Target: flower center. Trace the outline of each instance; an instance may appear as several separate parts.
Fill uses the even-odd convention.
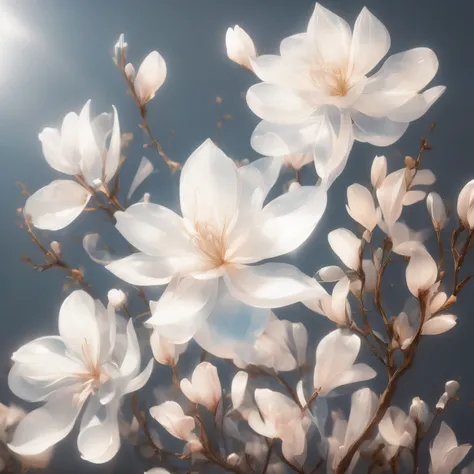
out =
[[[196,248],[210,264],[212,268],[218,268],[226,263],[226,251],[227,247],[226,236],[226,225],[220,232],[211,225],[197,221],[195,224],[195,233],[192,237],[192,242]]]
[[[341,97],[346,96],[352,86],[350,82],[350,76],[342,69],[346,69],[338,66],[326,65],[321,65],[315,62],[310,72],[311,78],[317,87],[322,88],[327,90],[330,96]]]

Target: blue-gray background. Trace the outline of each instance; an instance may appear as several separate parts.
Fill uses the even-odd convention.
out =
[[[129,46],[129,59],[137,66],[149,50],[158,49],[167,62],[169,76],[150,107],[151,127],[169,155],[181,163],[207,136],[215,139],[232,158],[257,158],[248,141],[257,119],[247,108],[242,95],[255,80],[251,74],[227,60],[224,42],[226,28],[239,23],[255,40],[259,53],[274,53],[282,38],[304,30],[315,3],[309,0],[146,0],[136,1],[112,0],[27,0],[0,2],[0,9],[13,14],[16,24],[3,15],[0,36],[0,153],[2,166],[0,176],[1,265],[0,314],[2,318],[0,356],[5,371],[0,383],[1,402],[14,402],[6,382],[9,355],[21,344],[37,336],[56,333],[58,307],[67,293],[61,292],[65,277],[58,269],[39,274],[20,261],[21,254],[41,257],[24,230],[19,229],[16,211],[25,201],[15,181],[24,182],[32,192],[59,176],[43,159],[37,135],[44,126],[58,126],[63,116],[71,110],[77,111],[91,97],[95,112],[109,111],[112,103],[118,108],[123,131],[135,133],[123,174],[127,183],[143,153],[144,138],[137,127],[138,113],[110,56],[119,33],[125,33]],[[344,17],[352,24],[364,4],[388,27],[392,40],[391,53],[419,46],[430,46],[439,56],[440,68],[434,84],[446,84],[447,92],[425,117],[411,125],[403,139],[385,151],[392,168],[401,166],[404,155],[417,153],[419,136],[426,133],[430,121],[439,122],[432,140],[435,150],[426,155],[425,165],[431,167],[439,178],[434,187],[454,206],[458,191],[474,174],[471,146],[473,130],[473,54],[472,6],[470,0],[442,1],[424,0],[328,0],[322,4]],[[474,441],[474,379],[472,375],[472,339],[474,332],[472,285],[462,293],[455,311],[459,318],[456,328],[444,336],[424,339],[416,365],[400,386],[396,403],[406,409],[415,394],[434,405],[447,379],[461,378],[460,401],[449,408],[446,418],[461,442]],[[351,226],[344,208],[346,186],[356,181],[367,185],[371,159],[382,151],[363,144],[355,144],[347,169],[330,191],[330,203],[324,218],[308,244],[288,258],[310,275],[319,267],[337,262],[325,239],[328,231],[342,225]],[[144,472],[130,449],[124,448],[109,466],[94,467],[80,460],[75,446],[61,446],[52,467],[54,472]],[[177,207],[178,174],[172,176],[150,149],[145,153],[160,169],[138,192],[149,191],[156,201]],[[90,214],[58,235],[43,235],[45,242],[56,239],[65,243],[67,259],[77,266],[87,261],[78,239],[88,229],[96,230],[100,217]],[[300,306],[277,313],[306,324],[315,342],[332,326]],[[389,274],[394,285],[385,288],[390,315],[396,315],[404,306],[403,272]],[[115,281],[102,269],[86,263],[86,275],[102,298]],[[416,218],[416,228],[428,228],[429,222],[422,211]],[[156,370],[153,381],[167,383],[169,372]],[[217,138],[216,122],[226,113],[233,117],[225,122]],[[304,169],[304,182],[312,183],[313,171]],[[111,225],[102,227],[110,236],[114,231]],[[381,375],[374,387],[380,389],[384,380]],[[425,473],[427,442],[423,444]],[[468,260],[465,271],[472,269],[473,262]],[[216,95],[223,98],[222,104],[216,104]],[[449,258],[448,237],[445,246]]]

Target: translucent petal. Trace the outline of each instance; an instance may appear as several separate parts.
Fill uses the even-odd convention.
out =
[[[157,91],[165,81],[167,73],[167,69],[165,61],[161,55],[156,51],[152,51],[142,62],[137,72],[134,83],[134,87],[141,104],[144,104],[154,98]]]
[[[424,115],[429,109],[441,96],[445,92],[446,88],[445,86],[437,86],[424,91],[423,93],[417,94],[412,98],[399,107],[389,112],[388,118],[396,122],[411,122],[418,119]]]
[[[373,198],[369,190],[360,184],[355,183],[347,188],[347,199],[348,203],[347,210],[350,216],[357,222],[371,233],[377,224],[378,219]]]
[[[352,110],[351,115],[354,122],[354,136],[356,140],[369,143],[376,146],[387,146],[396,142],[404,133],[408,127],[408,123],[390,121],[387,117],[372,117]]]
[[[350,231],[344,228],[340,228],[330,232],[328,235],[328,240],[332,250],[348,268],[354,270],[358,269],[360,259],[359,256],[359,250],[362,242]]]
[[[451,314],[444,314],[432,318],[427,321],[423,324],[422,331],[422,335],[437,335],[445,333],[456,325],[456,316]]]
[[[427,250],[421,247],[414,251],[411,257],[406,270],[406,280],[409,291],[416,297],[421,293],[425,291],[436,282],[438,272],[436,263]]]

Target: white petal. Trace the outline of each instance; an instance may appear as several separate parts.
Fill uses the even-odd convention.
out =
[[[209,139],[192,153],[183,167],[180,180],[180,200],[182,213],[193,228],[199,221],[213,227],[215,231],[219,232],[229,226],[236,212],[240,197],[240,183],[237,168],[233,161]]]
[[[451,314],[443,314],[430,319],[423,324],[422,331],[421,333],[424,335],[438,335],[448,331],[456,325],[456,321],[457,317]]]
[[[308,35],[314,43],[320,59],[322,63],[340,63],[349,58],[351,45],[351,30],[349,26],[343,19],[317,3],[308,26]]]
[[[173,276],[181,271],[188,271],[196,265],[192,262],[192,266],[188,259],[159,257],[152,257],[143,253],[136,253],[127,257],[116,260],[106,266],[109,271],[119,278],[132,285],[145,286],[163,285],[169,282]]]
[[[120,366],[120,372],[121,376],[125,378],[134,377],[138,373],[140,366],[141,356],[140,352],[140,348],[138,340],[132,319],[130,319],[127,324],[126,331],[127,342],[125,355]],[[139,384],[140,380],[138,380],[137,387]]]
[[[134,378],[128,382],[124,390],[124,394],[137,391],[141,389],[148,381],[150,377],[153,370],[153,359],[150,359],[150,361],[142,372]]]
[[[28,198],[25,204],[24,211],[25,216],[30,216],[34,226],[40,229],[53,230],[58,230],[64,228],[77,218],[86,206],[90,198],[90,193],[77,183],[73,181],[65,180],[55,180],[48,185],[40,189]]]
[[[7,446],[14,452],[21,455],[33,455],[41,453],[61,440],[69,434],[73,427],[82,405],[75,402],[71,393],[61,393],[51,397],[45,405],[32,411],[23,418],[16,428],[11,443]]]
[[[314,112],[314,107],[300,95],[290,90],[273,84],[262,83],[251,86],[246,95],[247,103],[250,109],[259,117],[264,120],[275,123],[289,124],[302,121],[310,116]]]
[[[150,415],[159,423],[172,435],[179,439],[187,440],[195,427],[195,422],[193,417],[185,415],[180,405],[173,401],[167,401],[159,405],[150,408]]]
[[[457,465],[462,462],[473,446],[469,444],[463,444],[449,451],[446,456],[445,461],[445,466],[446,472],[452,472]]]
[[[365,7],[358,16],[354,26],[351,52],[353,67],[353,74],[365,75],[372,70],[387,53],[390,48],[390,36],[388,31],[384,25]]]
[[[328,240],[332,250],[341,260],[347,267],[353,270],[357,270],[359,265],[360,258],[359,257],[359,250],[362,242],[350,231],[344,228],[340,228],[332,231],[328,234]]]
[[[243,371],[239,371],[234,377],[232,381],[231,387],[231,391],[232,405],[234,410],[238,409],[242,403],[245,395],[245,390],[247,385],[248,379],[248,373]]]
[[[45,128],[38,136],[39,140],[41,141],[43,154],[46,160],[51,167],[56,170],[71,175],[75,175],[80,173],[79,161],[72,161],[77,155],[70,156],[67,151],[62,149],[62,140],[66,140],[67,138],[62,137],[57,129],[49,128]],[[77,115],[72,113],[72,115],[68,114],[64,120],[65,121],[69,122],[68,117],[75,117],[77,120]]]
[[[313,279],[299,271],[296,267],[288,264],[272,262],[256,266],[234,266],[229,268],[224,278],[231,294],[236,298],[249,305],[264,308],[277,308],[305,300],[311,299],[320,294],[320,287]]]
[[[344,330],[338,329],[330,333],[321,340],[317,347],[316,354],[316,361],[313,380],[313,385],[315,390],[322,389],[321,394],[326,395],[326,384],[332,384],[332,379],[337,379],[338,375],[347,370],[352,366],[359,352],[361,343],[359,337]]]
[[[355,183],[347,188],[347,199],[348,203],[347,210],[350,216],[357,222],[371,233],[377,224],[378,218],[376,213],[374,201],[369,190],[360,184]]]
[[[428,169],[417,170],[416,174],[411,182],[410,188],[415,187],[413,186],[423,185],[428,186],[433,185],[436,181],[436,177],[434,173],[430,170]]]
[[[424,200],[425,196],[426,196],[426,192],[417,190],[413,191],[408,191],[403,198],[402,202],[404,206],[407,206],[412,205],[423,200]]]
[[[463,187],[458,197],[457,206],[457,211],[458,215],[462,222],[464,226],[469,227],[468,218],[468,213],[471,207],[472,196],[474,195],[474,180],[471,180]]]
[[[425,291],[436,282],[438,272],[436,263],[427,250],[421,247],[414,251],[411,257],[406,270],[406,280],[409,291],[416,297],[421,293]]]
[[[346,431],[344,442],[344,446],[348,449],[352,444],[360,435],[369,423],[378,406],[378,396],[368,388],[363,388],[354,393],[351,398],[351,409]]]
[[[88,409],[84,414],[77,442],[80,453],[82,458],[95,464],[100,464],[105,463],[112,459],[118,451],[120,447],[120,440],[118,420],[118,401],[114,400],[113,402],[108,404],[105,409],[106,411],[104,419],[99,419],[93,410],[87,413]]]
[[[291,327],[294,345],[294,349],[296,353],[296,359],[299,365],[303,365],[306,361],[306,357],[308,341],[308,333],[305,327],[302,323],[293,323]]]
[[[385,156],[376,156],[373,161],[371,169],[371,182],[372,186],[376,189],[380,187],[384,180],[386,176],[387,172],[387,161]]]
[[[82,290],[76,290],[67,297],[61,306],[58,320],[59,333],[68,347],[76,356],[83,357],[86,350],[89,358],[91,358],[93,363],[98,363],[100,352],[100,344],[101,340],[98,322],[96,315],[96,306],[94,300],[89,294]]]
[[[156,51],[150,52],[141,64],[136,75],[134,83],[134,87],[141,104],[144,104],[154,98],[156,92],[162,85],[166,79],[167,69],[165,61],[161,55]]]
[[[120,127],[118,115],[115,106],[112,106],[114,115],[112,131],[108,150],[105,159],[104,170],[105,182],[108,183],[112,179],[116,172],[118,168],[120,161],[121,142]]]
[[[387,117],[375,117],[363,114],[352,110],[351,116],[354,121],[354,136],[356,140],[369,143],[376,146],[388,146],[396,142],[405,132],[408,127],[408,123],[390,121]]]
[[[429,214],[436,229],[440,230],[445,227],[447,221],[447,217],[446,208],[442,199],[440,195],[434,192],[428,194],[426,202]]]
[[[127,195],[127,200],[129,200],[136,190],[150,174],[152,174],[154,170],[154,167],[150,160],[149,161],[146,157],[142,157],[140,163],[138,167],[135,175],[130,186],[129,191]]]
[[[249,415],[247,421],[250,427],[257,433],[268,438],[272,438],[276,435],[274,428],[264,422],[261,417],[257,411],[252,411]]]
[[[406,192],[405,170],[400,170],[388,175],[381,185],[377,190],[377,197],[383,216],[386,226],[390,229],[400,216],[403,208],[403,199]]]
[[[117,211],[114,215],[116,221],[116,227],[121,234],[135,247],[139,250],[151,256],[161,257],[166,256],[176,256],[181,255],[185,258],[193,258],[194,249],[190,242],[191,238],[184,225],[183,219],[171,210],[161,205],[150,203],[138,203],[131,206],[125,211]]]
[[[328,316],[334,321],[339,324],[344,324],[344,325],[348,323],[348,317],[351,318],[349,305],[347,299],[350,289],[351,282],[347,276],[346,276],[337,282],[332,291],[331,304],[332,311]]]
[[[94,262],[102,265],[106,265],[110,263],[114,260],[110,253],[104,244],[100,249],[99,246],[99,242],[101,238],[98,233],[90,233],[85,235],[82,242],[84,249],[88,255]]]
[[[372,379],[376,377],[377,373],[374,369],[367,365],[362,363],[357,363],[359,364],[355,364],[347,370],[339,374],[338,377],[333,379],[325,388],[328,394],[332,391],[336,389],[345,385],[352,384]],[[337,394],[335,391],[333,394]]]
[[[437,86],[427,90],[420,94],[418,94],[401,106],[395,109],[388,114],[388,118],[396,122],[411,122],[418,119],[424,115],[429,109],[441,96],[445,92],[446,88],[445,86]]]
[[[250,69],[250,59],[256,57],[256,49],[253,41],[246,31],[237,25],[233,28],[228,28],[225,39],[226,48],[229,59]]]
[[[395,446],[402,446],[401,441],[403,440],[405,431],[409,434],[416,434],[416,427],[413,420],[410,419],[403,410],[395,406],[390,406],[379,424],[379,429],[381,437],[389,444]],[[411,441],[414,441],[413,437]]]
[[[153,326],[158,333],[173,343],[183,343],[189,340],[200,328],[209,315],[215,305],[218,288],[218,280],[214,279],[204,280],[198,280],[191,277],[181,278],[177,276],[172,280],[159,300],[151,305],[152,317],[146,321],[146,326]]]
[[[336,282],[345,277],[345,273],[340,267],[336,266],[327,266],[329,267],[324,267],[320,269],[317,273],[323,282]]]

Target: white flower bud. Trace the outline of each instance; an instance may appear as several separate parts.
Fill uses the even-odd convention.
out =
[[[161,55],[156,51],[152,51],[142,62],[138,70],[134,83],[135,92],[139,100],[142,105],[153,99],[157,91],[165,81],[167,73],[167,69],[165,61]]]
[[[111,305],[116,309],[120,309],[126,304],[127,298],[125,293],[121,290],[115,289],[111,289],[108,293],[108,300]]]
[[[251,60],[256,58],[256,49],[253,41],[247,33],[237,25],[233,28],[228,28],[225,39],[228,58],[245,68],[252,70]]]
[[[50,248],[53,252],[58,258],[60,257],[61,253],[62,246],[60,242],[56,241],[52,241],[50,244]]]
[[[143,200],[144,203],[149,203],[150,201],[151,196],[150,193],[144,193]]]
[[[134,67],[132,63],[129,63],[126,65],[124,70],[127,77],[130,81],[133,81],[135,77],[135,71]]]
[[[472,180],[466,184],[461,191],[458,197],[457,206],[457,210],[459,218],[465,227],[470,229],[474,228],[474,180]]]
[[[439,410],[443,410],[450,399],[450,398],[447,392],[444,392],[441,396],[436,405],[436,409]]]
[[[236,466],[240,464],[241,460],[239,455],[235,453],[232,453],[228,455],[227,459],[227,463],[232,466]]]
[[[460,386],[459,382],[452,380],[445,383],[445,390],[449,397],[449,398],[453,398],[456,394],[460,387]]]
[[[178,361],[179,357],[186,349],[188,344],[187,343],[181,344],[175,344],[160,336],[158,332],[154,330],[151,335],[150,339],[150,343],[152,350],[154,356],[158,363],[164,365],[175,366]]]
[[[124,34],[120,34],[119,38],[114,48],[114,57],[116,62],[119,67],[123,67],[123,66],[125,62],[127,49],[128,45],[125,41],[124,38]]]
[[[412,403],[410,407],[409,416],[412,420],[416,421],[425,431],[431,422],[432,417],[429,411],[428,405],[422,400],[418,397],[413,398]]]
[[[289,185],[288,192],[293,192],[297,190],[302,187],[301,186],[299,182],[294,181]]]
[[[373,161],[371,169],[371,183],[374,188],[377,189],[380,187],[382,183],[385,179],[387,172],[387,161],[385,156],[376,156]]]
[[[443,201],[439,194],[432,192],[427,196],[426,200],[428,211],[432,220],[435,230],[438,231],[444,228],[447,222],[447,215],[445,206]]]

